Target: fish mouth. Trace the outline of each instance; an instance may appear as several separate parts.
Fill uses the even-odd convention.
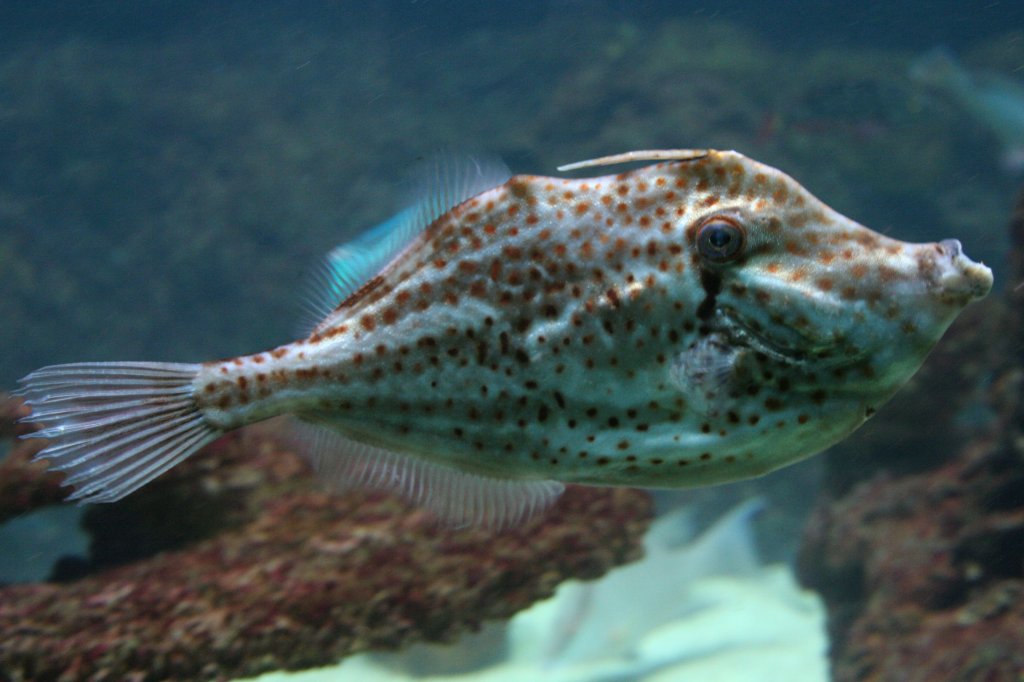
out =
[[[831,338],[826,341],[794,328],[778,326],[769,329],[755,320],[748,321],[730,306],[717,309],[713,326],[714,330],[724,335],[730,344],[747,349],[780,363],[795,367],[813,365],[817,368],[854,363],[866,354],[852,346],[845,347],[841,340]]]
[[[938,243],[935,248],[938,253],[931,271],[934,285],[943,296],[964,303],[983,298],[990,292],[993,284],[993,275],[990,269],[982,263],[974,262],[963,253],[961,243],[955,239],[947,239]]]

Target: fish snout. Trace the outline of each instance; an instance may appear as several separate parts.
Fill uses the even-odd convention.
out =
[[[942,296],[963,305],[973,300],[984,298],[993,286],[993,275],[991,269],[981,263],[974,262],[964,254],[960,241],[955,239],[946,239],[933,245],[935,256],[931,270],[932,283]]]

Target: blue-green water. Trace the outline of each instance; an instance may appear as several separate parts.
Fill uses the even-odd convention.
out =
[[[1007,164],[1006,121],[1023,102],[1005,97],[1010,115],[987,115],[965,95],[912,75],[923,54],[941,46],[964,72],[1024,83],[1024,9],[1013,3],[882,3],[744,2],[391,2],[7,3],[0,8],[0,391],[13,389],[17,378],[41,365],[80,360],[131,359],[195,361],[250,352],[292,339],[303,277],[320,254],[392,213],[404,168],[439,149],[481,150],[502,156],[516,172],[554,174],[558,164],[634,149],[697,147],[735,149],[786,171],[839,211],[885,234],[913,242],[958,237],[971,257],[991,264],[1003,286],[1005,226],[1022,171]],[[765,491],[781,511],[764,519],[771,558],[791,558],[814,495],[793,496],[792,489],[814,489],[819,463],[815,460],[759,483],[688,494],[707,522],[742,497]],[[38,535],[38,551],[0,527],[0,582],[45,577],[38,555],[76,537],[65,511]]]

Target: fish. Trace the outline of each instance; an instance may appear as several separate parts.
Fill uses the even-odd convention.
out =
[[[935,48],[917,59],[911,67],[910,74],[912,79],[922,84],[945,92],[978,122],[989,130],[1003,147],[1001,161],[1003,169],[1014,174],[1024,171],[1024,85],[1017,81],[997,74],[967,71],[949,50],[942,48]]]
[[[295,342],[250,355],[203,363],[93,362],[46,366],[20,379],[20,393],[47,443],[37,456],[74,488],[69,500],[113,503],[144,485],[226,432],[278,415],[289,414],[305,436],[313,468],[340,489],[363,487],[393,491],[456,524],[506,527],[536,515],[555,500],[567,484],[669,488],[703,486],[759,476],[821,451],[854,431],[907,381],[964,306],[987,295],[992,285],[991,269],[966,257],[957,239],[915,245],[881,235],[832,210],[785,173],[730,150],[639,150],[562,166],[560,172],[641,162],[643,166],[594,177],[513,176],[499,160],[446,154],[424,164],[414,184],[419,190],[394,217],[330,252],[316,279],[321,284],[310,305],[321,319]]]
[[[800,592],[786,565],[763,565],[758,555],[754,521],[766,505],[759,497],[738,503],[699,534],[693,532],[692,508],[678,508],[656,518],[643,539],[643,559],[611,570],[599,579],[562,581],[552,596],[516,613],[510,620],[485,623],[479,632],[465,634],[452,643],[417,643],[398,652],[357,654],[346,658],[329,672],[330,679],[451,682],[491,682],[541,679],[551,682],[632,682],[654,680],[794,679],[794,674],[765,672],[779,657],[780,648],[811,652],[800,661],[806,668],[813,665],[817,675],[800,674],[800,680],[826,680],[824,609],[816,595]],[[755,674],[736,674],[744,665],[749,673],[752,658],[762,665]],[[770,661],[756,655],[767,650]],[[740,658],[743,664],[725,663]],[[290,676],[273,679],[288,682]]]
[[[679,542],[680,526],[685,527],[689,508],[679,508],[656,518],[644,539],[644,558],[640,561],[615,568],[597,581],[570,580],[560,584],[552,601],[561,608],[539,651],[545,665],[560,668],[604,658],[636,659],[644,637],[661,626],[694,614],[706,606],[687,598],[687,590],[700,579],[718,575],[754,578],[762,567],[758,557],[752,523],[766,505],[763,499],[755,497],[741,502],[698,536]]]

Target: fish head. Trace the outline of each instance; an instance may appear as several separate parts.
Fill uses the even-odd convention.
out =
[[[987,295],[993,283],[990,269],[967,258],[957,240],[917,244],[896,240],[873,231],[829,208],[789,176],[734,152],[709,152],[704,158],[680,164],[679,171],[694,194],[688,195],[682,228],[691,266],[690,287],[699,278],[702,297],[697,306],[698,328],[695,341],[675,360],[674,375],[685,393],[705,411],[720,448],[754,461],[766,471],[825,448],[854,430],[907,381],[964,306]]]

